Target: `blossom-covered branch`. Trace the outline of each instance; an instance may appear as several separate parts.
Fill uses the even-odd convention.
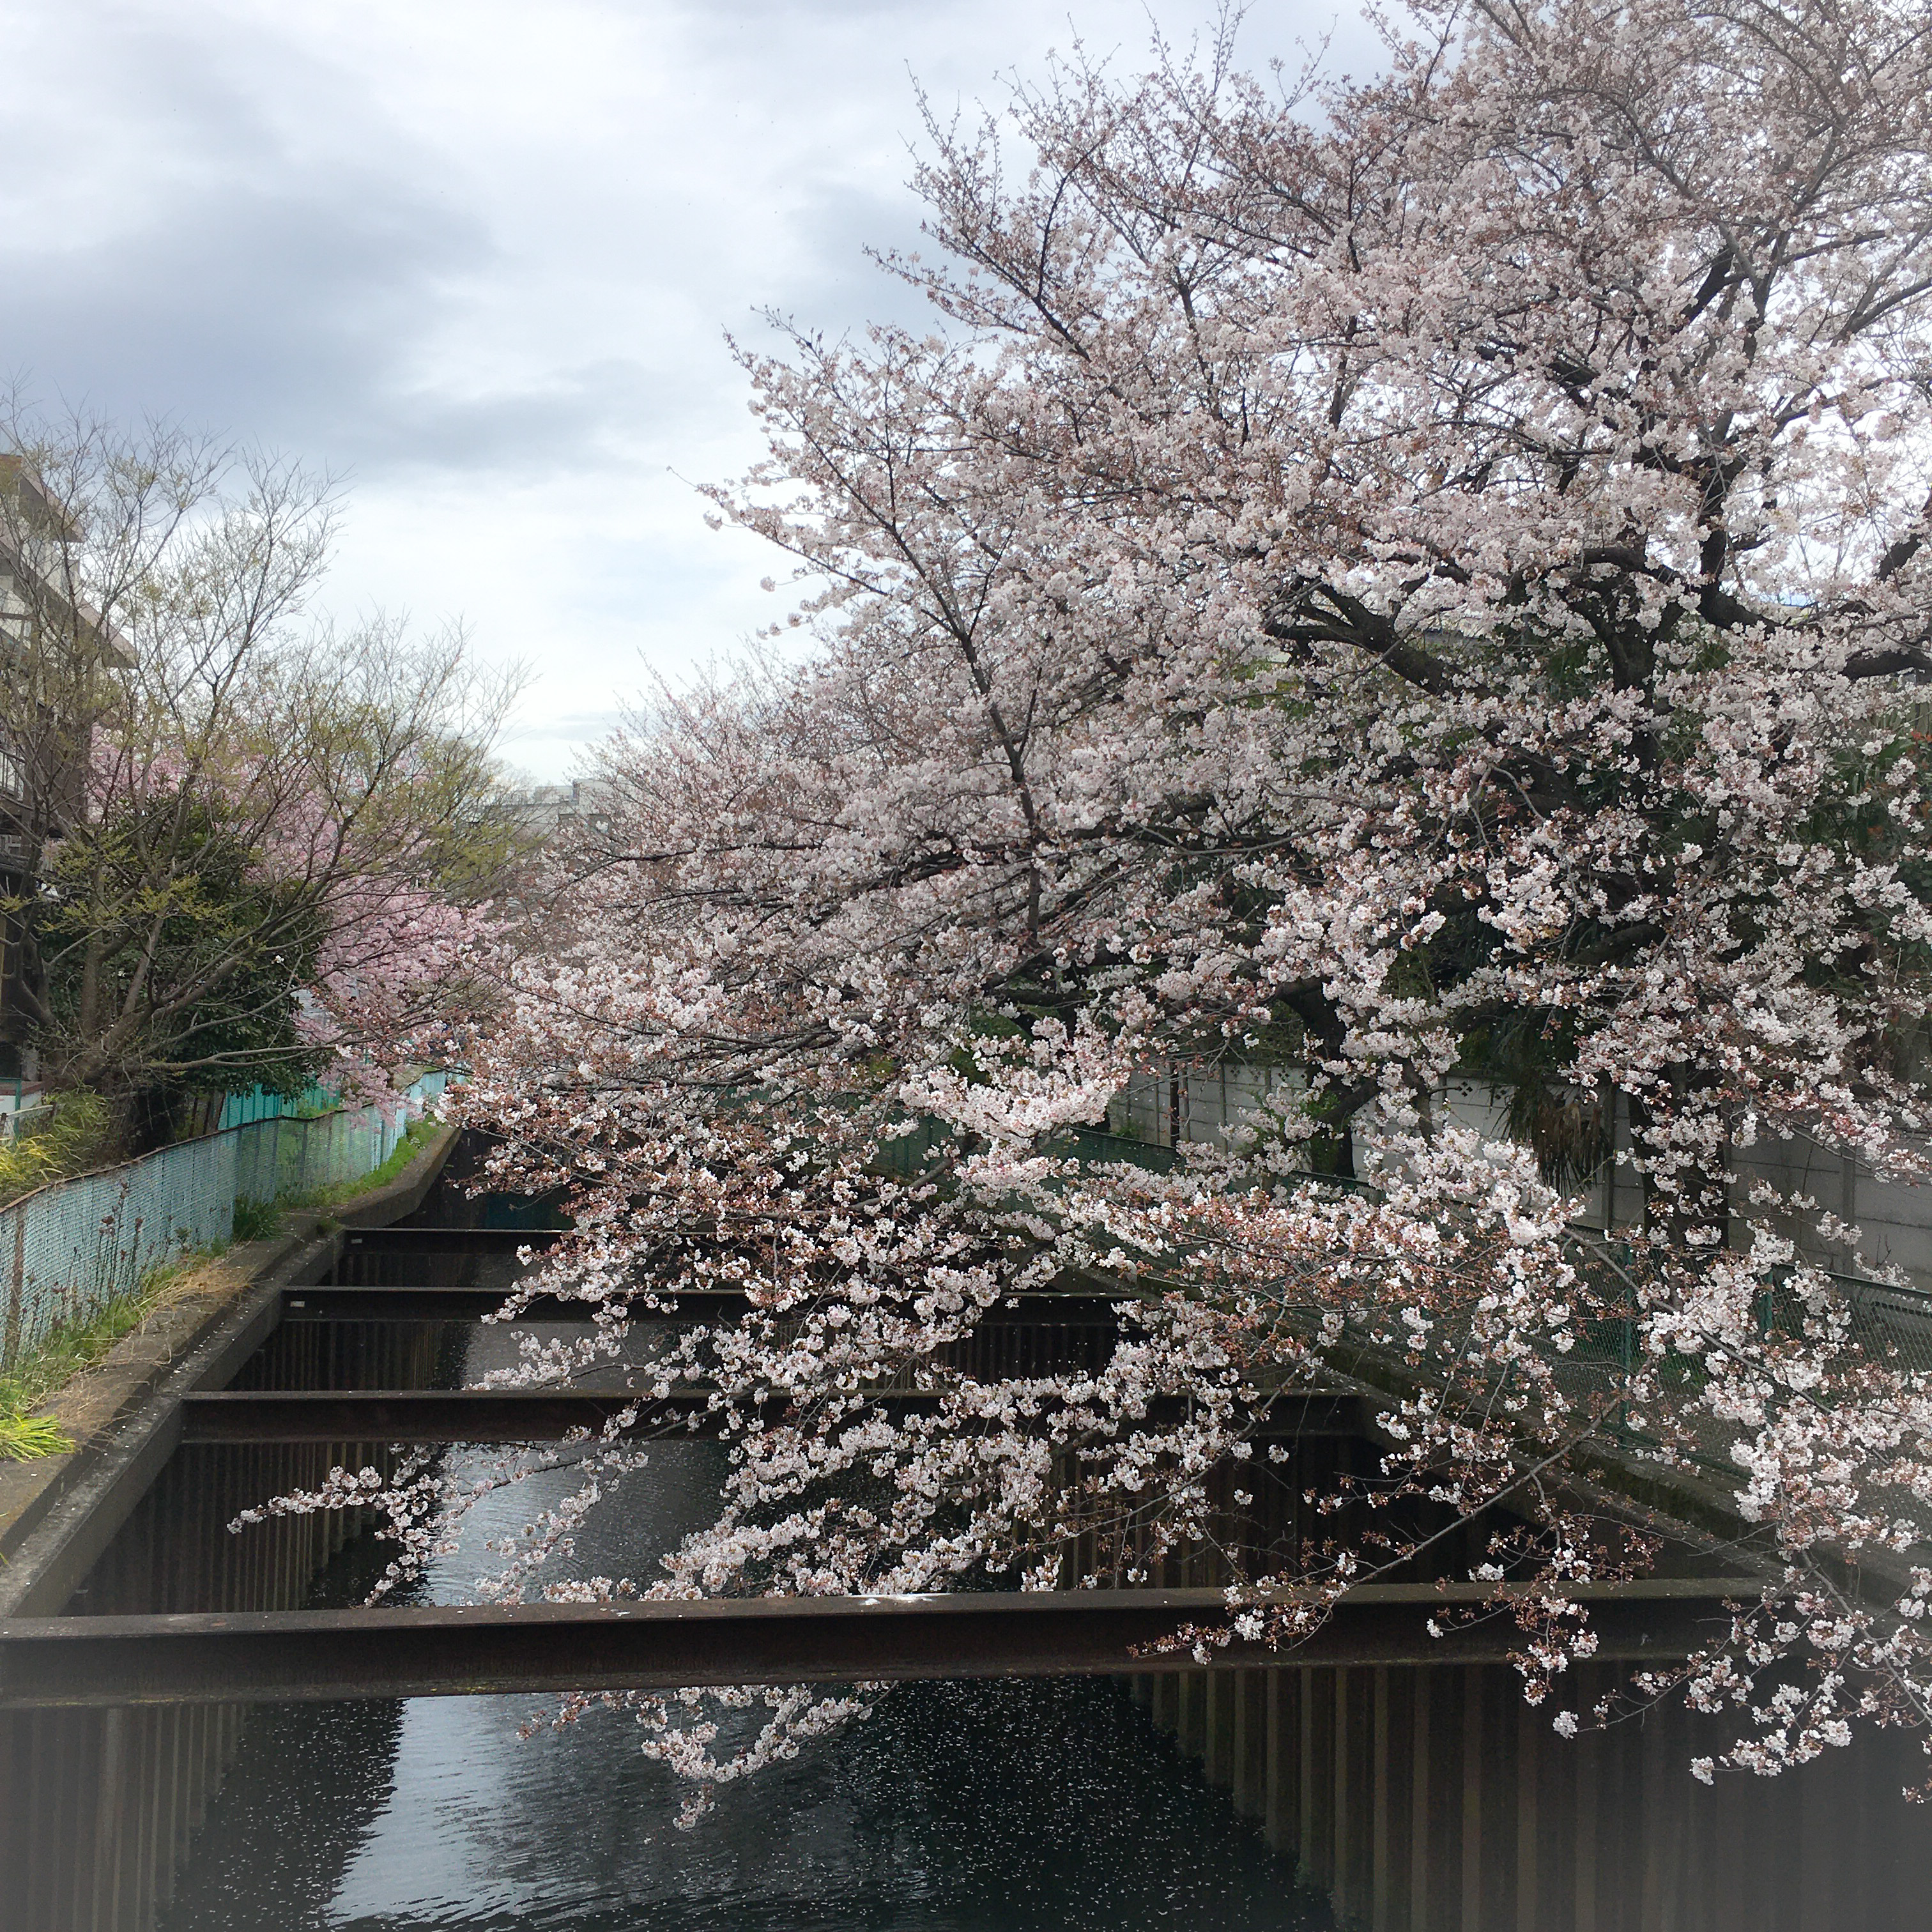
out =
[[[1838,1741],[1844,1713],[1924,1724],[1932,1690],[1919,1549],[1932,1478],[1928,1390],[1816,1260],[1856,1234],[1744,1166],[1750,1150],[1800,1134],[1904,1180],[1925,1174],[1928,784],[1914,680],[1928,662],[1932,446],[1932,38],[1901,4],[1551,0],[1532,8],[1422,4],[1376,80],[1274,90],[1235,71],[1227,47],[1126,83],[1076,62],[978,134],[934,126],[920,178],[934,248],[897,266],[933,297],[943,326],[746,358],[770,454],[718,508],[795,559],[819,648],[802,663],[662,698],[601,754],[611,836],[586,849],[470,1091],[509,1185],[570,1186],[578,1226],[541,1280],[598,1304],[588,1340],[530,1351],[532,1378],[632,1360],[627,1309],[702,1287],[742,1293],[748,1312],[632,1366],[640,1390],[710,1390],[731,1454],[720,1517],[636,1587],[671,1593],[906,1590],[1144,1579],[1171,1552],[1218,1540],[1247,1630],[1292,1642],[1350,1583],[1406,1569],[1517,1585],[1532,1694],[1550,1696],[1592,1640],[1566,1585],[1641,1573],[1664,1534],[1630,1498],[1675,1472],[1723,1486],[1753,1611],[1683,1681],[1739,1720],[1738,1762],[1771,1769]],[[1225,1498],[1251,1495],[1270,1402],[1338,1381],[1379,1395],[1376,1466],[1333,1485],[1287,1548],[1245,1541]],[[1240,1061],[1283,1074],[1240,1130],[1160,1174],[1080,1142],[1130,1080]],[[1120,1328],[1098,1359],[1005,1368],[988,1318],[1014,1295],[1076,1285],[1119,1298]],[[1622,1123],[1641,1219],[1591,1244],[1565,1190]],[[1526,1098],[1526,1148],[1456,1128],[1442,1106],[1451,1078],[1486,1080]],[[1805,1653],[1828,1663],[1829,1694],[1792,1691]],[[1562,1151],[1539,1125],[1556,1106],[1583,1123]]]

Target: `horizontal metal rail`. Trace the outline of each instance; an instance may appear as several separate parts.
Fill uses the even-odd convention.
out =
[[[658,1400],[619,1392],[520,1390],[254,1390],[192,1393],[181,1401],[182,1442],[188,1444],[346,1443],[352,1442],[536,1443],[557,1441],[580,1428],[595,1432],[634,1403],[639,1410],[626,1435],[686,1433],[696,1437],[717,1435],[721,1423],[711,1395],[700,1389]],[[1257,1423],[1256,1434],[1268,1438],[1361,1437],[1371,1432],[1375,1405],[1357,1394],[1284,1395],[1271,1402]],[[942,1399],[934,1394],[885,1393],[869,1397],[866,1409],[896,1417],[935,1412]],[[1184,1398],[1156,1398],[1147,1419],[1156,1426],[1169,1426],[1185,1418]],[[767,1412],[773,1420],[783,1418],[785,1404],[774,1400]]]
[[[288,1322],[469,1321],[496,1313],[511,1298],[508,1288],[467,1286],[323,1286],[291,1288],[283,1298],[283,1320]],[[1115,1298],[1048,1292],[1016,1296],[978,1317],[976,1331],[1019,1327],[1115,1328]],[[635,1324],[670,1322],[694,1324],[740,1318],[750,1306],[742,1292],[705,1290],[680,1292],[664,1306],[632,1306],[626,1318]],[[532,1321],[588,1322],[596,1318],[600,1304],[566,1296],[542,1294],[533,1298],[518,1318]]]
[[[541,1250],[559,1241],[563,1231],[552,1229],[513,1229],[392,1225],[350,1230],[344,1236],[344,1250],[400,1254],[422,1253],[497,1256],[514,1253],[521,1246]]]
[[[673,1689],[695,1685],[1163,1672],[1197,1667],[1190,1648],[1150,1649],[1185,1628],[1222,1626],[1231,1615],[1223,1592],[1184,1589],[478,1606],[22,1619],[0,1623],[0,1708],[384,1698],[436,1695]],[[1349,1593],[1311,1637],[1286,1652],[1241,1641],[1208,1653],[1216,1667],[1457,1665],[1504,1660],[1524,1640],[1507,1609],[1462,1622],[1492,1591],[1421,1585],[1364,1586]],[[1602,1659],[1624,1662],[1679,1659],[1729,1630],[1727,1604],[1754,1593],[1746,1580],[1716,1578],[1578,1587],[1574,1598],[1588,1602]]]

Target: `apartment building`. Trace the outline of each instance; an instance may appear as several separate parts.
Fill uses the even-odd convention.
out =
[[[80,548],[83,532],[20,456],[0,453],[0,1096],[17,1102],[37,1072],[20,998],[22,907],[34,893],[44,850],[85,808],[84,772],[102,679],[132,664],[129,646],[82,595]]]

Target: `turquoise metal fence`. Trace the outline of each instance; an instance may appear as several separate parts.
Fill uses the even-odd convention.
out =
[[[267,1119],[292,1116],[308,1118],[337,1110],[338,1098],[322,1088],[311,1085],[305,1092],[294,1098],[266,1091],[258,1086],[244,1093],[227,1094],[215,1129],[218,1131]]]
[[[304,1118],[287,1113],[246,1121],[106,1170],[44,1186],[0,1210],[0,1285],[4,1285],[4,1322],[0,1322],[0,1369],[6,1368],[62,1326],[88,1320],[139,1286],[146,1275],[190,1252],[230,1238],[237,1202],[292,1199],[366,1176],[390,1158],[414,1114],[442,1093],[448,1076],[440,1072],[424,1077],[392,1102]]]

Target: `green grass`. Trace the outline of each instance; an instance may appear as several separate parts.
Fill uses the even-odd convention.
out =
[[[0,1419],[0,1460],[27,1461],[68,1453],[76,1446],[74,1442],[51,1418],[34,1417]]]
[[[262,1238],[278,1232],[284,1212],[282,1204],[240,1198],[235,1202],[232,1221],[232,1240],[238,1244]]]
[[[411,1124],[387,1161],[363,1178],[270,1204],[242,1199],[236,1203],[232,1240],[194,1252],[146,1274],[136,1292],[115,1300],[89,1320],[59,1328],[0,1376],[0,1460],[24,1460],[68,1452],[75,1446],[52,1418],[33,1414],[74,1377],[98,1364],[122,1339],[139,1327],[181,1277],[238,1244],[278,1232],[288,1212],[339,1206],[392,1181],[418,1156],[439,1125],[427,1118]]]
[[[0,1459],[23,1460],[68,1452],[75,1445],[52,1418],[33,1414],[74,1377],[99,1364],[119,1341],[141,1325],[184,1274],[226,1252],[229,1244],[218,1244],[148,1271],[135,1292],[116,1299],[92,1318],[58,1328],[0,1376]]]
[[[359,1178],[297,1194],[285,1195],[273,1203],[238,1200],[235,1209],[234,1238],[238,1242],[260,1239],[279,1232],[290,1212],[326,1210],[345,1204],[394,1180],[418,1156],[440,1125],[426,1116],[408,1124],[404,1136],[385,1162]]]
[[[440,1128],[440,1124],[426,1115],[410,1124],[392,1154],[382,1165],[359,1178],[318,1190],[290,1204],[309,1208],[325,1208],[342,1204],[374,1191],[394,1180],[416,1158]]]
[[[138,1326],[151,1309],[159,1293],[144,1282],[142,1289],[116,1300],[92,1319],[58,1328],[0,1376],[0,1419],[14,1423],[24,1418],[76,1376],[99,1363],[118,1341]]]

